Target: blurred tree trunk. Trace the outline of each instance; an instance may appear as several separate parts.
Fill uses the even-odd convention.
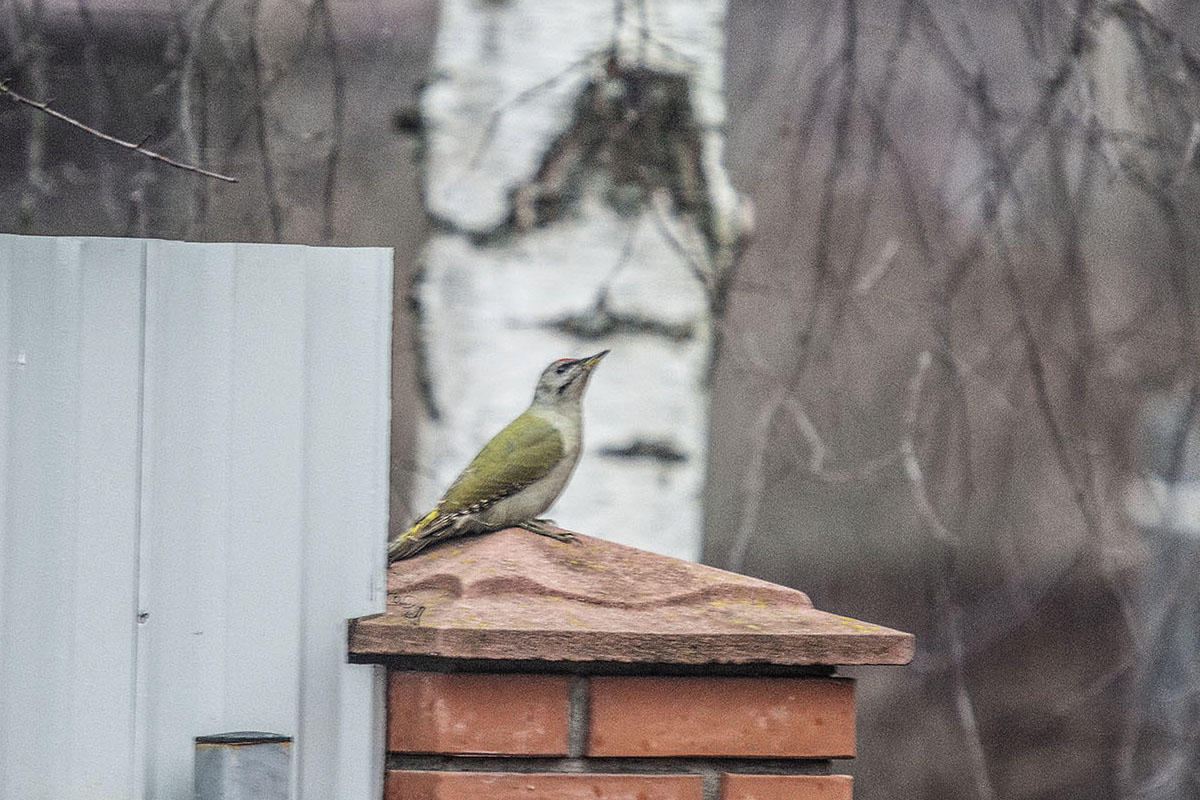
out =
[[[1142,533],[1140,579],[1131,585],[1127,614],[1134,651],[1129,672],[1129,691],[1118,751],[1118,790],[1121,797],[1155,800],[1195,796],[1200,782],[1200,750],[1197,746],[1196,721],[1200,713],[1196,690],[1200,675],[1195,656],[1200,639],[1200,596],[1195,579],[1200,552],[1200,377],[1195,311],[1197,307],[1192,235],[1178,218],[1170,192],[1185,181],[1200,142],[1200,122],[1192,112],[1180,114],[1180,99],[1187,96],[1186,71],[1154,51],[1152,45],[1170,41],[1174,30],[1185,28],[1189,15],[1169,11],[1156,18],[1150,3],[1121,4],[1098,27],[1092,52],[1090,110],[1096,130],[1106,132],[1104,152],[1111,166],[1157,189],[1171,251],[1164,263],[1180,305],[1176,316],[1182,348],[1179,371],[1171,386],[1148,396],[1142,405],[1139,426],[1130,433],[1139,458],[1123,505]],[[1147,146],[1171,141],[1186,141],[1185,148]]]
[[[784,3],[733,5],[730,15],[731,163],[736,182],[756,203],[760,229],[739,278],[772,291],[735,292],[727,325],[732,346],[717,368],[705,559],[806,590],[823,607],[916,632],[919,652],[911,669],[863,674],[857,796],[1057,798],[1196,796],[1196,733],[1197,639],[1196,536],[1177,519],[1196,496],[1152,484],[1142,501],[1144,539],[1123,514],[1126,482],[1144,489],[1148,472],[1194,482],[1195,461],[1182,458],[1197,398],[1196,166],[1199,20],[1194,3],[860,3]],[[1159,452],[1135,465],[1138,412],[1148,394],[1169,397],[1151,417]]]
[[[419,433],[416,503],[423,511],[490,436],[527,405],[540,369],[553,358],[614,350],[594,376],[585,403],[587,445],[575,481],[550,514],[566,527],[686,558],[699,557],[701,529],[699,495],[703,484],[708,420],[707,379],[725,290],[747,223],[723,168],[723,3],[719,0],[663,0],[610,4],[551,2],[481,3],[453,0],[443,4],[431,82],[424,95],[426,207],[436,229],[425,250],[414,294],[418,307],[427,419]]]

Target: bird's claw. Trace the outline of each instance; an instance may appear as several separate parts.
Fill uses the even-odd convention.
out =
[[[540,518],[526,521],[517,526],[536,534],[548,537],[563,542],[572,542],[576,541],[576,537],[572,533],[565,531],[552,529],[546,526],[554,524],[552,520],[544,519]]]

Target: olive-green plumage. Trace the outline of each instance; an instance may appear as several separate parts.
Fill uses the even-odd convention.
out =
[[[549,365],[541,375],[530,407],[492,438],[456,478],[432,510],[389,544],[389,562],[405,558],[441,539],[517,526],[557,538],[569,538],[569,534],[548,529],[536,519],[562,492],[578,459],[582,441],[582,395],[593,368],[608,351],[583,359],[562,359]]]
[[[486,444],[467,467],[450,486],[437,506],[439,514],[450,514],[463,511],[479,503],[487,503],[493,498],[501,498],[545,477],[564,454],[563,439],[558,429],[528,409],[511,422]]]

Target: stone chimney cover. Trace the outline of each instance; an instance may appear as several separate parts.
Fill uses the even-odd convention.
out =
[[[350,653],[356,662],[419,657],[556,662],[607,662],[631,664],[825,665],[904,664],[912,659],[914,643],[910,634],[817,610],[803,591],[579,534],[577,543],[563,543],[518,529],[508,529],[487,535],[455,539],[390,566],[387,613],[350,621]]]

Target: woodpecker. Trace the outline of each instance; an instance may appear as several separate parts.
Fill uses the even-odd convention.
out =
[[[411,556],[434,542],[462,535],[487,532],[513,526],[563,541],[574,539],[569,533],[550,529],[547,520],[539,519],[563,491],[578,461],[582,443],[582,397],[594,367],[610,351],[606,350],[582,359],[560,359],[547,366],[539,378],[530,407],[493,437],[453,482],[432,510],[389,543],[389,563]]]

